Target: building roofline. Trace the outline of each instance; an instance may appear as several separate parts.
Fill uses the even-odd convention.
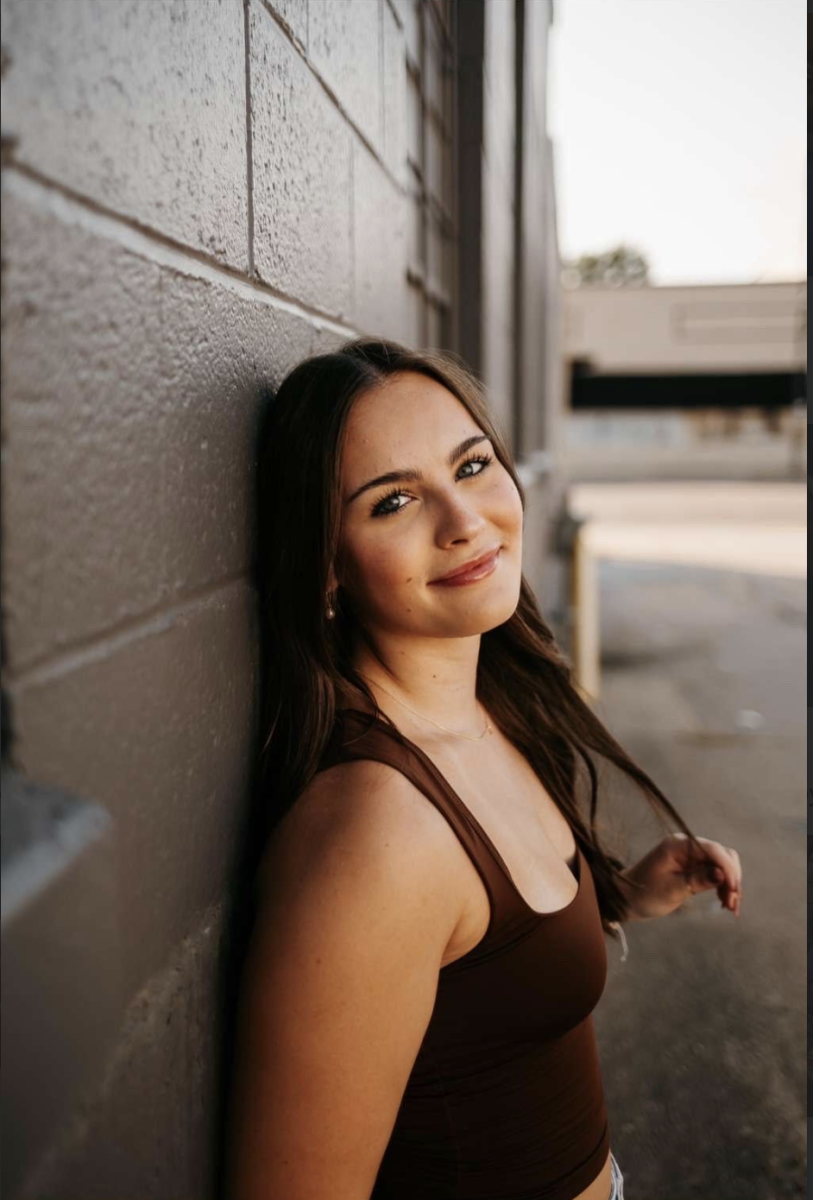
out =
[[[566,292],[574,294],[588,292],[629,293],[637,293],[649,291],[675,291],[696,290],[700,288],[718,289],[725,288],[765,288],[807,285],[807,280],[804,276],[792,279],[735,283],[729,282],[714,283],[706,280],[695,283],[664,285],[650,283],[630,286],[617,286],[605,284],[587,284],[574,287],[563,287]]]

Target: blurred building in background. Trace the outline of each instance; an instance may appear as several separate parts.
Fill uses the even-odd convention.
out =
[[[2,1187],[5,1199],[203,1200],[213,1194],[222,1100],[220,991],[228,910],[256,745],[257,621],[253,575],[252,458],[258,388],[279,381],[300,359],[364,332],[457,351],[482,375],[528,488],[525,570],[549,617],[563,614],[566,567],[555,553],[555,529],[565,485],[558,465],[563,423],[557,252],[551,145],[546,132],[547,48],[553,0],[94,0],[3,0],[3,500],[2,557],[3,801]]]
[[[617,481],[640,479],[802,479],[806,469],[806,368],[807,348],[806,281],[784,283],[656,287],[580,287],[564,291],[564,343],[567,380],[566,465],[573,480]]]

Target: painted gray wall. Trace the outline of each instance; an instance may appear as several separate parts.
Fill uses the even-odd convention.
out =
[[[362,331],[413,341],[415,316],[406,279],[408,232],[404,47],[412,0],[2,0],[3,96],[2,625],[4,724],[4,821],[12,866],[47,851],[50,867],[22,906],[3,891],[3,951],[14,971],[3,999],[3,1043],[18,1067],[3,1078],[3,1188],[7,1200],[181,1200],[213,1196],[220,1098],[221,985],[230,889],[244,826],[255,743],[258,626],[253,585],[253,445],[259,384],[277,384],[297,361]],[[527,94],[522,113],[525,269],[521,305],[514,298],[515,5],[504,0],[464,0],[459,15],[481,28],[481,52],[467,63],[467,97],[480,95],[481,113],[459,101],[457,142],[476,137],[479,221],[461,222],[460,259],[476,266],[477,287],[457,295],[457,312],[505,428],[513,431],[517,345],[527,439],[516,449],[529,490],[525,569],[546,606],[562,603],[562,568],[549,551],[562,480],[537,457],[556,428],[562,395],[553,364],[558,285],[552,181],[543,106],[550,0],[528,1]],[[66,816],[85,836],[65,840]],[[31,994],[51,997],[33,1012]]]

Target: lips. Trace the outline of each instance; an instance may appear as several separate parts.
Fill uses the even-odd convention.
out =
[[[489,573],[496,564],[496,560],[502,547],[496,546],[486,553],[464,564],[440,578],[430,581],[434,584],[452,584],[456,582],[462,583],[472,577],[478,577]]]

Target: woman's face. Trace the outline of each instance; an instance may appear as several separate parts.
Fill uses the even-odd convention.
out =
[[[514,613],[520,596],[523,514],[520,497],[513,480],[497,458],[492,445],[462,403],[442,385],[419,373],[405,372],[363,396],[352,406],[341,468],[343,509],[337,580],[352,599],[356,613],[369,629],[423,637],[460,637],[483,633],[505,622]],[[493,551],[498,552],[481,578],[454,586],[437,582],[439,578]],[[372,482],[397,472],[404,478]]]

